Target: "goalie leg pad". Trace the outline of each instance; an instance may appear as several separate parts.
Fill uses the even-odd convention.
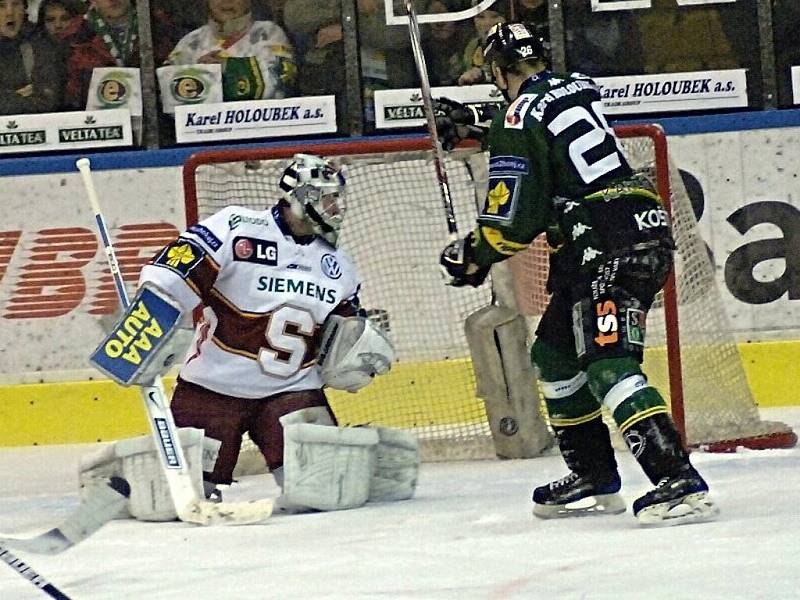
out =
[[[375,470],[370,481],[369,502],[394,501],[408,499],[412,497],[416,488],[420,463],[420,453],[418,439],[410,433],[397,429],[382,427],[375,427],[379,440],[376,450]]]
[[[339,510],[359,507],[366,503],[369,496],[371,478],[375,468],[375,448],[379,440],[378,432],[369,428],[342,428],[301,422],[284,424],[283,494],[281,502],[294,507],[307,507],[322,511]]]
[[[168,521],[178,519],[166,478],[163,473],[160,457],[151,436],[147,435],[118,441],[95,454],[81,461],[79,477],[82,491],[91,487],[89,483],[103,474],[121,476],[129,482],[131,491],[126,511],[119,516],[129,515],[140,520],[149,521]],[[179,434],[192,480],[199,497],[204,497],[202,475],[203,469],[212,470],[221,443],[205,436],[202,430],[191,428],[181,428]]]

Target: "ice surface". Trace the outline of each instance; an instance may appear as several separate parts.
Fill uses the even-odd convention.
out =
[[[746,451],[725,455],[694,453],[694,462],[705,476],[722,511],[716,522],[657,529],[640,529],[629,511],[623,515],[547,521],[531,517],[530,493],[533,486],[564,475],[564,466],[557,455],[529,460],[423,464],[416,498],[405,502],[373,504],[351,511],[273,517],[262,525],[206,528],[178,523],[112,522],[83,543],[57,557],[16,553],[72,599],[307,599],[311,598],[444,599],[726,599],[800,598],[800,448],[790,450]],[[0,532],[18,535],[41,532],[67,516],[77,503],[77,460],[93,446],[60,446],[0,450]],[[0,600],[34,599],[47,597],[5,565],[0,564]],[[619,452],[624,497],[629,504],[649,487],[631,456]],[[227,492],[226,501],[250,499],[278,493],[269,476],[249,477]],[[800,407],[762,410],[762,418],[786,421],[800,431]]]

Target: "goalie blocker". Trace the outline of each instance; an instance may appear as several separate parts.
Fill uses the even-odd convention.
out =
[[[101,371],[123,386],[151,384],[155,377],[164,373],[174,364],[176,358],[183,354],[191,341],[192,331],[178,328],[183,311],[176,301],[153,285],[146,284],[141,287],[111,331],[90,356],[90,362]]]

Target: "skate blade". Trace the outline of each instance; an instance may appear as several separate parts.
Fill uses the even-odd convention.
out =
[[[661,527],[703,522],[713,520],[719,513],[719,509],[708,496],[706,491],[690,494],[680,499],[654,505],[641,510],[635,517],[643,527]]]
[[[598,516],[620,514],[626,511],[626,506],[624,501],[617,493],[585,497],[580,500],[562,505],[556,505],[534,504],[532,512],[534,516],[543,519],[551,519],[590,516]]]

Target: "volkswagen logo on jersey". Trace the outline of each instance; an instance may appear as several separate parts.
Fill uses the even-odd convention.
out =
[[[324,254],[321,259],[321,267],[324,274],[331,279],[338,279],[342,276],[341,268],[335,256],[331,254]]]

